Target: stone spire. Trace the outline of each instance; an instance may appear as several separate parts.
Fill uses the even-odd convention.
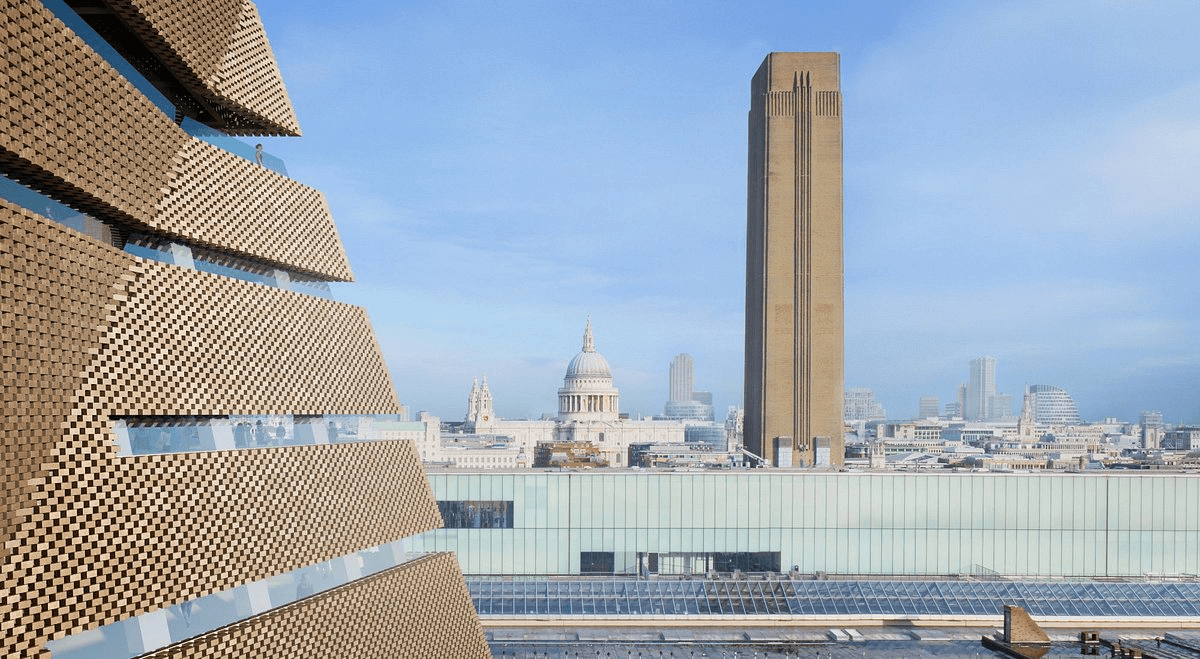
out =
[[[492,396],[488,384],[486,375],[483,377],[478,399],[477,415],[474,421],[478,425],[493,421],[493,413]]]
[[[1036,425],[1035,418],[1035,400],[1036,394],[1032,393],[1026,385],[1021,415],[1018,422],[1018,435],[1022,441],[1031,441],[1035,439],[1035,429]]]
[[[469,423],[474,421],[478,414],[480,398],[480,392],[478,378],[473,379],[471,390],[468,399],[468,407],[464,422]]]
[[[593,337],[590,326],[590,315],[587,319],[582,349],[583,352],[592,353],[596,352]]]

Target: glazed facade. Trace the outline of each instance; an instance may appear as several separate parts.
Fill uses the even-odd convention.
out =
[[[1034,409],[1034,418],[1037,423],[1051,425],[1076,425],[1082,422],[1075,402],[1068,392],[1056,386],[1037,384],[1029,387],[1028,391],[1033,395]]]
[[[6,55],[0,64],[0,173],[4,178],[0,215],[0,323],[4,512],[0,538],[0,655],[46,658],[50,642],[79,644],[121,625],[124,657],[154,651],[156,656],[488,656],[487,647],[460,573],[448,558],[408,556],[376,574],[348,579],[320,594],[303,591],[279,607],[258,596],[232,625],[210,630],[175,625],[173,609],[201,613],[208,599],[438,528],[442,521],[410,442],[336,443],[302,435],[292,443],[240,445],[222,430],[242,418],[287,418],[303,427],[331,415],[375,415],[401,412],[365,310],[328,299],[328,281],[350,281],[349,265],[322,193],[293,180],[230,135],[298,135],[299,128],[255,6],[248,0],[162,1],[0,0],[0,30]],[[207,443],[137,451],[120,429],[174,428],[183,423],[206,429]],[[379,615],[380,602],[401,602]]]
[[[901,474],[771,472],[598,472],[440,473],[429,477],[438,501],[469,507],[474,501],[513,508],[508,524],[487,526],[465,524],[424,534],[413,542],[414,551],[455,551],[467,577],[491,575],[662,574],[700,574],[765,565],[786,572],[867,575],[1002,575],[1032,577],[1135,577],[1200,573],[1200,477],[1179,475]]]

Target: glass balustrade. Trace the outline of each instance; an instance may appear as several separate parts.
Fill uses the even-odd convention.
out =
[[[172,120],[176,120],[176,107],[130,63],[121,55],[75,11],[62,0],[43,0],[44,5],[120,74]],[[256,147],[187,117],[182,119],[181,128],[190,135],[194,137],[286,176],[287,172],[283,160],[267,153],[256,154]]]
[[[402,540],[369,548],[343,557],[309,566],[144,614],[49,642],[47,646],[53,659],[128,659],[202,634],[340,586],[416,559],[424,554],[409,552]]]

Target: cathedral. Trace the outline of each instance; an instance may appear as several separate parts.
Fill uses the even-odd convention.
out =
[[[611,467],[628,467],[629,445],[639,443],[684,443],[687,423],[680,420],[633,420],[620,415],[619,396],[608,362],[597,350],[589,319],[585,327],[581,350],[569,362],[558,396],[557,418],[540,420],[501,420],[494,415],[492,395],[486,377],[473,381],[461,435],[447,434],[441,436],[440,446],[423,445],[422,458],[428,462],[453,462],[460,466],[487,465],[475,453],[482,451],[496,451],[498,445],[505,444],[527,459],[492,461],[501,465],[530,463],[538,442],[587,442],[595,446]],[[464,446],[469,437],[480,438],[475,442],[480,448],[473,451],[453,450],[455,445]]]

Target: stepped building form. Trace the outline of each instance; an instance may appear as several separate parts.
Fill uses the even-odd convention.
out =
[[[230,135],[298,135],[300,130],[254,4],[249,0],[0,0],[0,192],[0,370],[3,512],[0,522],[0,656],[13,657],[129,656],[180,657],[485,657],[489,651],[453,554],[407,554],[404,538],[443,526],[413,445],[407,441],[347,442],[336,430],[355,415],[394,414],[401,409],[364,309],[329,300],[327,281],[351,281],[351,271],[323,195],[285,176],[281,163]]]
[[[752,79],[749,118],[745,381],[745,448],[778,466],[809,466],[843,463],[843,425],[844,341],[842,218],[842,126],[839,55],[835,53],[770,53]]]

